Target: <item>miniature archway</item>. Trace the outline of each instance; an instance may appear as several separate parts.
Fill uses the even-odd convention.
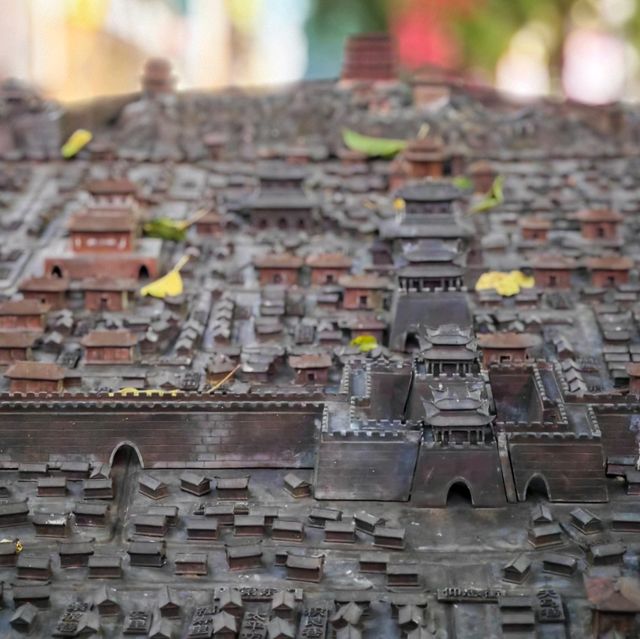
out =
[[[61,267],[58,265],[54,265],[51,270],[51,276],[53,277],[62,278],[63,276]]]
[[[142,280],[150,278],[149,277],[149,271],[147,266],[143,264],[143,265],[140,266],[138,273],[138,279]]]
[[[457,478],[448,485],[446,496],[446,503],[448,506],[451,502],[459,504],[465,503],[473,505],[473,498],[471,490],[465,479]]]
[[[548,484],[543,475],[536,473],[530,477],[525,486],[524,493],[524,499],[527,500],[530,498],[543,498],[549,501],[550,499],[550,493]]]
[[[113,466],[115,462],[119,459],[127,460],[132,459],[142,468],[144,468],[143,458],[137,446],[133,443],[129,441],[122,441],[113,450],[110,457],[110,465]]]
[[[416,352],[420,350],[420,343],[418,335],[414,332],[407,332],[405,340],[405,349],[404,347],[405,352]]]

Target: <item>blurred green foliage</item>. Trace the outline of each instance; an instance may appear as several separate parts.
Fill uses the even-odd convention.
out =
[[[357,33],[387,31],[394,3],[387,0],[312,0],[310,12],[306,25],[309,55],[307,67],[307,77],[314,78],[338,76],[341,64],[344,42],[349,35]],[[402,0],[397,0],[396,5],[402,4]]]
[[[603,23],[598,0],[311,0],[311,8],[307,24],[307,33],[309,40],[309,76],[314,77],[336,76],[339,71],[344,40],[351,33],[371,31],[393,31],[395,17],[404,11],[416,11],[422,15],[433,16],[433,20],[453,44],[456,55],[456,65],[462,69],[481,70],[489,74],[493,73],[500,58],[507,50],[514,34],[527,25],[535,23],[543,27],[547,60],[552,82],[556,82],[560,76],[564,38],[574,25],[578,15],[582,25],[587,24],[597,27],[611,28]],[[638,6],[626,24],[617,28],[627,41],[636,47],[640,47],[640,13]]]

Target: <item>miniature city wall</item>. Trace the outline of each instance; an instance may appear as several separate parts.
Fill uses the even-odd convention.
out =
[[[137,452],[140,464],[146,468],[172,468],[313,467],[318,427],[323,407],[322,402],[280,398],[272,402],[249,397],[220,400],[195,396],[160,402],[150,400],[132,401],[92,397],[70,396],[66,397],[39,397],[18,401],[11,397],[0,398],[0,430],[2,466],[6,468],[29,462],[58,462],[72,460],[110,463],[121,445],[128,444]]]

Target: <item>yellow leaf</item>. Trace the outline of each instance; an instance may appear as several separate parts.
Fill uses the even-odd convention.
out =
[[[479,291],[484,290],[488,290],[495,289],[498,283],[504,279],[505,275],[504,273],[496,271],[489,271],[481,275],[476,284],[475,289]]]
[[[514,270],[508,273],[497,271],[489,271],[481,275],[476,283],[475,290],[479,291],[486,290],[496,290],[501,296],[512,296],[518,294],[522,288],[531,288],[536,285],[533,277],[527,276],[521,271]]]
[[[183,281],[179,271],[173,268],[164,276],[144,286],[139,290],[142,296],[150,296],[162,299],[168,296],[170,297],[180,295],[183,291]]]
[[[508,276],[503,279],[496,285],[495,290],[502,296],[507,297],[515,295],[520,292],[520,287],[515,279],[510,276]]]
[[[377,339],[372,335],[361,335],[352,339],[350,344],[353,346],[357,346],[361,352],[365,353],[374,350],[378,345]]]
[[[62,158],[69,159],[78,154],[93,138],[93,136],[91,132],[85,129],[79,129],[73,132],[61,149]]]
[[[535,281],[534,277],[526,275],[520,271],[513,271],[509,274],[514,277],[515,280],[521,288],[531,288],[535,286]]]

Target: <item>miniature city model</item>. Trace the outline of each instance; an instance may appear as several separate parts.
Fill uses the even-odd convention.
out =
[[[546,99],[524,106],[459,77],[423,74],[399,81],[387,37],[371,34],[350,39],[340,80],[304,83],[278,92],[178,93],[169,62],[149,60],[138,97],[98,101],[81,113],[45,102],[32,88],[11,80],[1,84],[0,245],[0,635],[4,637],[114,637],[280,639],[539,637],[543,639],[639,636],[640,472],[640,282],[638,278],[640,211],[640,110],[631,104],[591,108]],[[63,161],[59,148],[79,128],[90,128],[94,139]]]

